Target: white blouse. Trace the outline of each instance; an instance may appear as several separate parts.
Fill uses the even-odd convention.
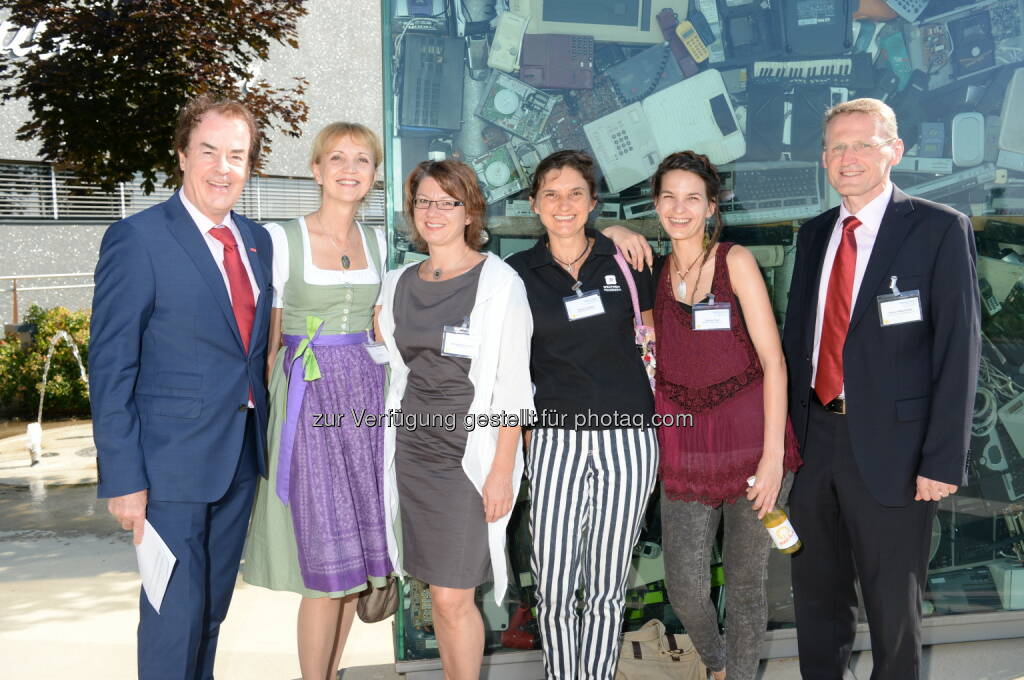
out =
[[[355,270],[330,270],[317,267],[313,264],[312,260],[308,227],[304,217],[298,217],[303,246],[303,254],[304,282],[310,285],[375,284],[381,281],[382,272],[376,270],[361,228],[360,235],[365,258],[368,264],[366,268]],[[263,225],[271,237],[273,245],[272,282],[274,293],[273,308],[283,308],[283,291],[290,274],[288,240],[282,226],[276,222]],[[370,232],[376,235],[382,268],[386,266],[387,254],[386,239],[382,228],[369,228]]]

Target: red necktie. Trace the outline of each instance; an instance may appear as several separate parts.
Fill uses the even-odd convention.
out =
[[[857,248],[854,230],[863,223],[854,216],[849,216],[843,220],[843,233],[832,267],[827,290],[819,348],[816,378],[814,388],[822,404],[827,404],[840,395],[843,383],[843,349],[850,322],[852,293],[857,255]]]
[[[246,352],[248,352],[255,311],[255,304],[251,284],[237,247],[237,243],[234,236],[229,228],[222,226],[217,226],[210,230],[209,234],[222,243],[224,247],[223,263],[228,279],[232,308],[243,343]]]

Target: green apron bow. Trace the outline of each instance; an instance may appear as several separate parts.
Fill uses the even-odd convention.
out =
[[[324,322],[321,318],[312,315],[306,317],[307,332],[307,336],[303,338],[297,348],[294,356],[302,360],[304,371],[304,380],[308,382],[320,379],[322,374],[313,349],[313,343],[319,334]]]

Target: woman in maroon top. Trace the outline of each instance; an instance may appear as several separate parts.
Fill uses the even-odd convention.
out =
[[[766,621],[765,585],[770,538],[759,519],[778,502],[783,503],[800,460],[786,410],[786,369],[775,318],[762,276],[753,255],[740,245],[719,242],[723,224],[716,210],[721,178],[706,156],[683,150],[665,158],[652,179],[657,214],[672,243],[672,253],[665,258],[656,279],[654,319],[658,342],[656,410],[667,424],[659,428],[662,526],[667,582],[671,603],[715,679],[739,680],[751,680],[756,673]],[[725,523],[726,636],[719,634],[717,615],[709,596],[709,560],[719,523]],[[690,414],[693,419],[671,418],[669,414]],[[757,476],[753,489],[746,485],[749,476]]]

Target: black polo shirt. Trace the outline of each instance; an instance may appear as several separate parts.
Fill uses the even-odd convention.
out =
[[[605,310],[605,314],[569,321],[563,299],[572,294],[575,281],[551,256],[545,235],[530,249],[510,256],[506,262],[518,272],[524,283],[534,322],[531,356],[531,375],[536,388],[534,397],[539,419],[536,425],[569,429],[605,429],[646,425],[653,412],[653,397],[634,337],[634,318],[629,288],[614,258],[616,248],[610,239],[588,228],[585,235],[594,239],[594,246],[579,270],[582,292],[598,290]],[[649,268],[638,273],[627,266],[635,279],[641,311],[650,310],[653,304],[652,277]]]

